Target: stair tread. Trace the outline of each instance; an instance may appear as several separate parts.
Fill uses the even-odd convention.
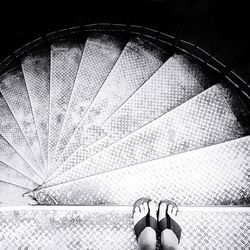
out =
[[[42,170],[39,165],[24,136],[17,122],[6,101],[0,92],[0,109],[1,113],[0,120],[0,133],[8,142],[24,159],[30,166],[33,169],[42,177],[44,177]],[[6,151],[7,154],[7,149],[1,148],[1,150]],[[1,157],[6,157],[3,155],[1,155]]]
[[[0,137],[0,161],[9,166],[13,169],[21,173],[25,176],[37,183],[41,184],[43,179],[37,175],[37,174],[34,170],[17,152],[6,140],[1,134]]]
[[[112,69],[120,55],[125,44],[121,40],[107,35],[95,34],[88,37],[85,44],[79,68],[77,74],[65,119],[63,125],[53,160],[55,163],[63,151],[79,122],[86,112],[89,106],[102,86],[103,83]]]
[[[44,165],[42,156],[38,137],[36,127],[28,93],[25,80],[21,68],[17,68],[1,76],[0,81],[0,89],[1,93],[13,115],[15,120],[17,123],[21,131],[20,137],[23,135],[36,159],[36,163],[32,165],[32,166],[42,170],[44,169]],[[24,147],[25,151],[27,149]]]
[[[18,186],[32,190],[36,188],[37,188],[37,184],[31,180],[29,179],[21,173],[19,172],[7,165],[2,162],[0,162],[0,170],[1,174],[0,177],[0,181],[1,181]]]
[[[0,182],[0,207],[9,206],[26,206],[31,199],[27,196],[23,196],[23,194],[31,190],[29,190],[29,189],[15,185],[1,181]],[[1,223],[0,224],[4,223],[2,222],[4,221],[0,219]],[[1,239],[0,241],[1,243]]]
[[[236,118],[224,96],[228,90],[222,91],[221,86],[215,85],[164,115],[140,129],[100,152],[48,182],[49,185],[56,184],[73,180],[128,166],[171,155],[223,142],[241,137],[244,133],[243,129]]]
[[[148,80],[102,125],[100,127],[100,134],[107,137],[106,138],[93,143],[89,147],[85,148],[84,146],[81,147],[75,152],[61,165],[57,169],[49,178],[52,179],[56,176],[85,160],[89,157],[99,152],[105,148],[129,134],[133,132],[155,119],[173,109],[201,92],[209,86],[210,79],[204,75],[202,71],[197,67],[198,65],[194,63],[189,59],[182,55],[174,55],[173,57],[169,58],[153,76]],[[89,136],[92,135],[91,131]]]
[[[51,52],[50,81],[50,100],[49,123],[49,135],[48,158],[49,163],[48,165],[48,171],[52,170],[54,165],[50,164],[52,161],[57,142],[61,129],[69,102],[78,68],[79,66],[82,54],[82,45],[78,43],[72,42],[58,42],[51,45]]]
[[[59,166],[76,150],[82,145],[86,146],[92,142],[93,138],[92,136],[89,141],[87,136],[85,139],[86,132],[84,133],[89,126],[93,126],[93,130],[92,133],[98,135],[99,129],[95,130],[95,125],[100,125],[114,113],[137,89],[141,87],[146,80],[162,65],[167,56],[162,50],[150,43],[139,38],[133,38],[127,43],[115,65],[95,98],[84,117],[75,131],[58,162]],[[156,57],[156,53],[164,55],[163,58]]]
[[[27,87],[35,121],[42,154],[44,161],[46,169],[47,169],[48,159],[47,160],[48,152],[48,137],[49,109],[49,105],[50,73],[50,51],[42,51],[42,52],[31,54],[25,57],[22,61],[22,68],[26,84]]]
[[[248,174],[250,163],[250,136],[238,139],[172,156],[117,170],[97,175],[34,191],[32,194],[40,204],[60,204],[96,205],[100,204],[109,205],[126,205],[131,204],[142,196],[148,196],[156,200],[167,198],[175,201],[181,205],[194,205],[198,206],[217,205],[242,204],[246,203],[250,204],[250,190],[249,192],[250,179]],[[49,198],[53,196],[53,201]]]
[[[4,236],[0,242],[1,249],[13,249],[21,245],[26,247],[37,249],[108,249],[112,250],[123,249],[138,249],[133,230],[132,217],[132,207],[111,207],[57,208],[49,207],[49,210],[43,207],[38,209],[20,210],[0,210],[0,231],[2,231]],[[178,215],[178,221],[182,228],[182,235],[180,245],[180,249],[249,249],[249,242],[250,212],[249,208],[183,208],[181,206]]]

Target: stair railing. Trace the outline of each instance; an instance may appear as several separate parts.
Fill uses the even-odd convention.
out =
[[[245,99],[250,105],[250,87],[246,81],[233,70],[228,70],[228,67],[212,55],[201,48],[196,44],[183,40],[179,37],[175,37],[165,33],[149,28],[143,26],[123,24],[105,23],[96,23],[92,24],[82,25],[74,27],[58,30],[44,35],[21,47],[15,51],[1,62],[0,63],[0,74],[15,66],[16,62],[20,62],[20,61],[24,55],[37,48],[42,48],[45,44],[49,44],[58,39],[75,38],[82,38],[84,33],[85,36],[93,32],[101,32],[115,34],[124,34],[128,36],[135,35],[152,41],[164,48],[174,52],[178,51],[188,55],[216,72],[220,76],[228,81],[241,92]]]

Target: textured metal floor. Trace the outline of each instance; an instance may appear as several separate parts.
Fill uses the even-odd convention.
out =
[[[17,210],[9,209],[6,210],[0,209],[0,248],[8,250],[19,249],[64,250],[68,249],[109,250],[132,250],[138,248],[133,231],[132,220],[132,207],[74,207],[70,208],[66,207],[56,208],[51,207],[48,209],[43,207],[36,209]],[[182,235],[179,249],[244,249],[246,250],[250,248],[249,234],[250,220],[250,208],[233,208],[228,207],[212,208],[198,208],[181,207],[178,216],[178,221],[182,228]]]
[[[38,163],[25,138],[7,103],[4,98],[0,92],[0,113],[1,111],[0,120],[1,147],[1,151],[8,155],[9,154],[8,146],[6,149],[4,146],[4,142],[3,137],[23,158],[43,179],[44,175],[44,174]],[[4,155],[0,155],[0,160],[4,159],[6,155],[2,154]]]
[[[133,205],[134,201],[143,196],[149,196],[156,200],[160,200],[166,198],[176,201],[179,205],[193,205],[204,206],[211,205],[250,204],[250,192],[249,188],[250,184],[249,172],[250,162],[250,136],[220,144],[148,162],[143,164],[101,174],[87,178],[58,185],[35,191],[31,194],[37,199],[40,204],[87,205]]]
[[[32,54],[25,57],[22,62],[22,69],[27,87],[32,109],[34,114],[34,118],[36,125],[37,133],[39,138],[42,155],[47,171],[48,157],[48,146],[49,112],[49,102],[50,98],[49,94],[50,88],[50,51],[44,51]]]
[[[137,90],[101,127],[100,125],[99,134],[107,137],[101,142],[94,143],[87,147],[82,146],[61,165],[57,169],[50,177],[51,179],[68,169],[83,161],[88,157],[93,155],[127,135],[135,131],[148,123],[181,104],[198,94],[208,87],[210,80],[199,68],[198,65],[182,55],[175,55],[167,60],[156,73]]]
[[[28,164],[6,140],[0,134],[0,161],[9,166],[13,169],[27,177],[37,183],[40,184],[44,181],[42,178],[38,176],[34,169],[29,165]]]
[[[3,104],[3,99],[5,100],[8,107],[4,107],[4,105],[1,105],[1,116],[2,123],[1,130],[1,134],[5,136],[8,132],[8,140],[6,136],[6,138],[9,142],[15,140],[15,144],[21,143],[23,145],[18,145],[19,149],[23,151],[22,154],[27,154],[26,160],[30,162],[34,168],[38,171],[44,170],[44,165],[40,148],[39,140],[37,135],[35,123],[28,93],[22,70],[19,68],[1,76],[0,82],[1,100],[1,104]],[[15,123],[13,129],[17,129],[17,126],[19,131],[11,131],[12,127],[10,124],[7,127],[7,123]],[[33,160],[31,156],[33,154],[34,158]],[[26,142],[27,146],[23,146]],[[13,115],[13,118],[9,117]],[[21,139],[23,136],[24,140]],[[2,133],[4,129],[4,134]]]
[[[37,187],[37,183],[36,183],[21,173],[17,171],[16,170],[0,161],[0,170],[1,174],[0,177],[0,181],[2,181],[8,183],[25,188],[33,190],[34,189]],[[19,167],[19,164],[18,165]]]
[[[50,95],[49,128],[49,135],[48,158],[48,172],[54,166],[49,163],[53,161],[53,157],[57,142],[61,129],[65,116],[72,91],[76,76],[79,66],[82,54],[82,47],[80,44],[72,42],[60,42],[52,44],[51,49],[51,56],[50,79]]]
[[[168,55],[159,48],[148,42],[138,38],[133,38],[128,42],[119,58],[99,92],[98,94],[89,108],[84,118],[75,131],[64,151],[62,156],[59,160],[58,165],[60,165],[76,150],[82,145],[85,146],[89,145],[98,135],[99,131],[99,127],[95,127],[100,125],[107,119],[151,76],[163,63]]]
[[[54,164],[55,164],[60,156],[79,123],[84,116],[92,102],[102,86],[119,57],[125,45],[123,41],[108,35],[94,34],[87,38],[84,48],[79,68],[77,74],[65,119],[60,135],[53,160]]]
[[[219,85],[215,85],[180,106],[157,119],[151,123],[126,137],[97,154],[67,171],[55,178],[49,181],[47,185],[57,184],[101,173],[108,171],[125,167],[155,159],[160,158],[198,148],[204,147],[232,139],[241,137],[244,132],[238,121],[225,98],[228,94],[228,90]]]

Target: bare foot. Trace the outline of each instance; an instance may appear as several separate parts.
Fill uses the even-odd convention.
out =
[[[159,206],[158,223],[161,234],[161,244],[163,249],[166,250],[173,250],[177,249],[179,243],[181,231],[181,229],[177,222],[177,218],[178,208],[173,202],[169,201],[165,201],[161,202]]]
[[[156,223],[157,221],[157,207],[155,203],[151,201],[149,202],[144,202],[140,204],[141,205],[135,207],[134,213],[133,215],[134,227],[136,226],[138,222],[140,223],[148,215],[155,219]],[[145,226],[142,230],[137,238],[140,249],[147,250],[155,250],[156,248],[156,231],[152,227],[148,226],[144,223],[141,224]]]

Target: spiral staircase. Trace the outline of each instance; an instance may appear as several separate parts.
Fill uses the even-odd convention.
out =
[[[135,200],[143,196],[150,197],[154,200],[173,199],[180,207],[179,218],[183,233],[179,249],[249,249],[250,208],[249,169],[250,159],[249,108],[239,90],[229,81],[220,79],[216,71],[204,66],[193,56],[180,50],[173,51],[160,45],[159,41],[133,34],[128,35],[95,31],[80,40],[66,37],[55,39],[41,48],[33,48],[23,55],[20,62],[0,76],[0,151],[0,249],[138,249],[133,231],[132,220],[132,206]]]

